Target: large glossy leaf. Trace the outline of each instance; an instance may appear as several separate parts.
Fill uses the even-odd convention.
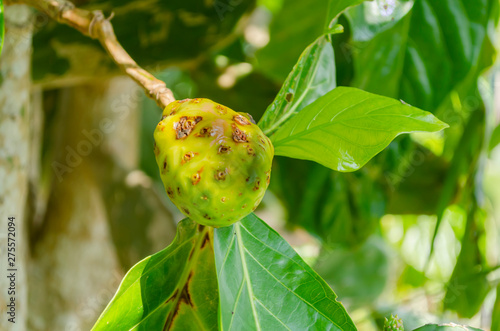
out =
[[[478,313],[486,296],[490,290],[490,285],[487,278],[489,270],[486,267],[486,263],[485,259],[482,255],[479,243],[483,234],[483,229],[484,219],[482,219],[481,214],[477,209],[476,203],[472,202],[471,210],[468,214],[467,220],[467,224],[462,242],[461,249],[455,268],[447,285],[447,289],[444,300],[444,308],[456,311],[461,317],[471,318]]]
[[[152,331],[171,330],[217,330],[217,318],[218,296],[212,241],[214,236],[210,228],[198,225],[189,219],[184,219],[178,226],[177,236],[172,244],[163,250],[143,260],[137,264],[127,273],[114,297],[96,323],[93,330],[148,330]]]
[[[214,238],[214,247],[219,285],[220,303],[220,322],[223,330],[306,330],[312,328],[320,330],[357,330],[344,308],[336,299],[336,295],[324,281],[302,260],[283,238],[252,213],[240,222],[228,227],[215,229]]]
[[[447,94],[464,80],[470,72],[476,71],[476,76],[484,66],[477,66],[483,45],[487,40],[487,28],[492,7],[499,5],[497,0],[474,1],[462,0],[439,1],[427,0],[416,0],[412,9],[400,22],[388,30],[381,33],[367,43],[363,42],[353,45],[357,52],[355,57],[356,77],[354,85],[368,91],[401,98],[414,105],[433,112],[441,103]]]
[[[452,323],[448,323],[450,324],[443,324],[439,325],[435,324],[428,324],[418,328],[413,331],[483,331],[483,330],[476,328],[468,326],[459,325]]]
[[[135,61],[149,70],[158,70],[164,67],[188,63],[192,68],[192,61],[209,52],[213,52],[233,38],[234,27],[243,16],[254,8],[256,0],[238,1],[210,1],[194,0],[172,1],[144,0],[86,0],[74,2],[80,7],[89,10],[101,9],[108,15],[113,12],[112,23],[118,40]],[[33,77],[38,82],[51,82],[55,79],[78,79],[74,77],[101,77],[107,74],[117,74],[117,68],[98,42],[82,35],[76,30],[43,17],[37,24],[37,32],[34,36],[33,45]]]
[[[476,167],[480,155],[483,142],[484,133],[485,119],[484,109],[480,108],[470,114],[467,124],[453,154],[452,162],[444,178],[444,182],[442,191],[437,203],[436,213],[438,217],[433,235],[429,259],[432,257],[434,250],[436,237],[445,211],[448,205],[452,202],[455,195],[460,184],[460,180],[466,178],[470,178],[475,175]]]
[[[333,20],[337,19],[340,14],[348,8],[359,4],[365,1],[366,0],[330,0],[329,2],[328,15],[328,20]]]
[[[258,123],[261,128],[268,135],[277,130],[279,126],[299,112],[300,110],[331,90],[335,87],[335,66],[333,49],[326,36],[321,36],[313,43],[307,47],[301,55],[298,61],[284,83],[274,102],[270,105]]]
[[[274,17],[270,27],[270,42],[262,49],[256,53],[259,69],[274,80],[280,83],[284,81],[292,69],[298,58],[305,48],[323,33],[324,23],[326,18],[327,2],[323,0],[300,1],[290,0],[286,0],[280,12]]]
[[[275,148],[276,155],[311,160],[338,171],[353,171],[358,169],[386,147],[397,136],[403,133],[422,131],[435,132],[448,127],[431,114],[411,106],[403,102],[362,91],[354,88],[338,87],[305,108],[276,132],[271,138]]]

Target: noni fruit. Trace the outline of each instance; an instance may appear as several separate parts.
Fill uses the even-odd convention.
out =
[[[200,224],[216,227],[228,226],[238,221],[253,211],[261,201],[269,184],[274,150],[270,140],[265,136],[249,115],[236,112],[222,105],[207,99],[196,98],[176,101],[168,105],[163,112],[162,118],[154,131],[156,161],[159,167],[162,180],[168,195],[173,202],[184,214]]]

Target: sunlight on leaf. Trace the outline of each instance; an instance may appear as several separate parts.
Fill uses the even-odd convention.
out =
[[[243,325],[247,330],[306,330],[312,328],[320,330],[357,330],[341,303],[336,300],[336,295],[326,283],[302,260],[288,243],[265,223],[252,213],[240,222],[229,227],[214,229],[214,248],[219,285],[220,301],[220,318],[221,328],[225,330],[241,330]]]
[[[185,219],[179,223],[176,237],[170,246],[138,263],[127,273],[114,297],[91,330],[191,330],[194,325],[196,330],[217,330],[217,311],[218,301],[217,286],[212,245],[213,236],[211,228],[198,225],[189,219]]]
[[[303,108],[311,103],[335,87],[335,66],[333,48],[326,36],[322,36],[313,43],[307,47],[301,55],[297,63],[287,78],[273,103],[269,106],[259,122],[261,129],[268,135],[274,132],[286,121],[291,118]]]
[[[353,171],[360,168],[381,151],[397,136],[403,133],[422,131],[434,132],[442,130],[448,126],[429,113],[397,100],[369,93],[358,89],[345,87],[338,87],[305,108],[276,132],[271,138],[277,155],[315,161],[334,170],[341,171]]]

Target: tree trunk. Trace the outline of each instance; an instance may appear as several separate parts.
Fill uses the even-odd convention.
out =
[[[0,273],[0,316],[0,330],[26,330],[27,310],[27,276],[28,238],[26,229],[25,210],[28,187],[28,174],[30,161],[30,152],[29,145],[30,139],[31,113],[29,102],[32,29],[32,13],[29,7],[18,5],[5,7],[5,24],[6,30],[4,46],[0,61],[1,78],[0,95],[0,207],[1,214],[0,225],[0,255],[2,269]],[[15,261],[13,265],[8,264],[6,248],[8,242],[8,217],[15,217],[15,237],[9,236],[15,240]],[[8,317],[6,310],[7,304],[11,302],[11,298],[15,298],[15,324],[9,322]],[[13,286],[15,293],[8,294],[7,289]],[[15,278],[8,279],[7,274],[15,273]],[[7,267],[16,271],[7,272]]]
[[[63,89],[57,92],[56,119],[51,121],[48,147],[53,149],[47,168],[51,179],[50,196],[41,229],[35,230],[32,260],[30,264],[29,329],[38,331],[53,330],[89,330],[114,294],[126,270],[145,256],[153,253],[158,247],[163,248],[172,240],[175,230],[171,215],[160,203],[147,177],[136,169],[139,162],[139,131],[140,127],[138,102],[142,93],[129,78],[119,77],[111,80]]]

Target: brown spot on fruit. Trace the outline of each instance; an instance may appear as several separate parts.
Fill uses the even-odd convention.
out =
[[[244,204],[242,207],[242,209],[245,209],[247,206],[247,204]]]
[[[155,143],[154,150],[155,157],[158,157],[160,153],[160,151],[158,147],[158,145],[157,147]]]
[[[181,159],[181,164],[184,164],[188,162],[194,157],[199,154],[194,152],[189,152],[184,155],[182,161]]]
[[[231,150],[232,149],[228,146],[222,145],[220,145],[218,149],[218,154],[226,154],[230,152]]]
[[[203,217],[208,220],[209,220],[213,219],[207,214],[206,213]]]
[[[168,115],[171,116],[177,114],[175,113],[177,112],[173,111]]]
[[[193,185],[197,185],[200,182],[201,178],[201,174],[203,171],[203,166],[197,173],[192,176],[192,183]]]
[[[225,170],[218,170],[215,172],[215,176],[214,176],[216,180],[219,180],[224,181],[226,177],[227,173],[227,169],[223,169]]]
[[[166,118],[167,118],[167,115],[163,115],[161,118],[161,122],[162,121]]]
[[[201,199],[206,200],[208,200],[208,197],[206,196],[202,196]]]
[[[233,120],[237,123],[241,125],[248,125],[252,124],[243,116],[241,115],[235,115],[233,118]]]
[[[178,195],[181,195],[180,187],[177,187],[177,191]]]
[[[182,209],[184,212],[185,213],[188,215],[190,215],[190,211],[186,208],[183,207]]]
[[[266,176],[266,181],[269,186],[270,182],[270,172],[269,170],[266,174],[267,178]]]
[[[248,155],[255,156],[256,154],[253,148],[249,146],[247,146],[247,151]]]
[[[196,104],[200,102],[200,99],[198,98],[196,98],[191,101],[191,102]]]
[[[197,185],[200,182],[201,178],[200,174],[198,173],[197,173],[193,175],[192,178],[192,183],[193,185]]]
[[[221,202],[224,202],[222,203],[226,202],[226,197],[222,197],[221,200]]]
[[[209,137],[211,135],[212,129],[211,127],[205,127],[198,131],[200,132],[194,135],[197,137]]]
[[[168,187],[166,191],[168,196],[171,198],[173,197],[174,193],[172,189],[173,188]]]
[[[259,190],[260,186],[260,180],[257,180],[255,185],[253,189],[255,191]]]
[[[168,172],[168,167],[167,158],[165,158],[164,163],[163,161],[162,172],[163,174],[167,172]]]
[[[219,104],[215,107],[219,112],[219,113],[223,115],[227,114],[227,109],[223,106]]]
[[[194,117],[190,117],[184,116],[179,119],[179,122],[174,123],[174,129],[176,132],[176,139],[183,139],[187,137],[193,130],[196,124],[202,120],[201,116]]]
[[[248,142],[246,134],[238,128],[237,127],[235,124],[232,124],[233,132],[233,140],[238,143],[247,142]]]

